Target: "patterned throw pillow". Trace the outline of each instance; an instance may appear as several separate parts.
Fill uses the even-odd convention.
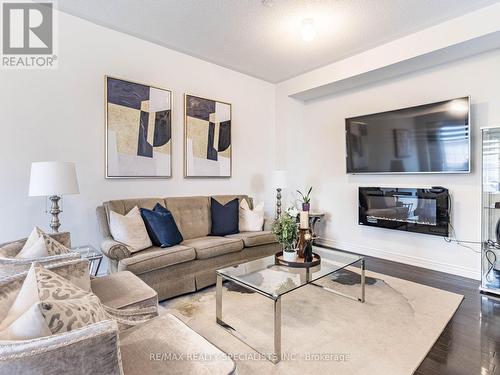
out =
[[[73,330],[106,319],[107,315],[97,296],[78,287],[67,280],[42,266],[34,263],[31,267],[15,300],[3,321],[0,324],[0,340],[25,340]]]
[[[27,259],[32,259],[63,254],[70,252],[70,249],[55,240],[44,232],[39,228],[35,227],[28,238],[25,244],[21,250],[14,258]]]
[[[43,239],[49,256],[64,254],[70,252],[70,249],[65,246],[51,237],[44,233],[42,233],[41,236]]]

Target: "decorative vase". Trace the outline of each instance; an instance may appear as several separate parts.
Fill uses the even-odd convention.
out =
[[[310,209],[310,203],[302,203],[302,210],[305,211],[309,211]]]
[[[283,250],[283,260],[289,262],[295,262],[297,259],[297,255],[296,251],[289,251],[285,250],[284,252]]]

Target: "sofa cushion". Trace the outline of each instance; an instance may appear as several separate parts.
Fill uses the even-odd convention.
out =
[[[200,374],[229,375],[235,373],[235,363],[231,358],[203,337],[198,334],[179,319],[171,314],[165,314],[149,321],[120,333],[120,348],[124,374],[131,374],[151,375],[156,374]],[[209,360],[184,360],[178,356],[196,354]],[[174,355],[170,360],[161,353],[170,353]]]
[[[247,200],[242,200],[240,204],[239,215],[239,230],[243,232],[249,231],[249,232],[253,231],[258,232],[262,231],[264,222],[264,203],[262,202],[256,206],[252,211],[249,206]]]
[[[154,245],[164,248],[176,245],[183,241],[183,237],[179,231],[174,218],[170,211],[165,208],[160,204],[156,204],[153,210],[142,208],[140,209],[141,215],[144,220],[148,233]]]
[[[157,306],[157,293],[138,277],[128,271],[121,271],[105,276],[92,279],[91,286],[93,292],[101,301],[105,305],[117,309]]]
[[[211,198],[211,220],[212,224],[211,229],[211,234],[215,236],[223,236],[232,234],[239,233],[239,202],[237,198],[234,199],[224,204],[219,203],[215,198]]]
[[[211,225],[209,201],[208,197],[177,197],[173,198],[165,198],[166,207],[173,215],[176,223],[184,239],[189,239],[207,236],[210,232]]]
[[[129,247],[131,252],[136,252],[152,246],[152,243],[147,232],[146,228],[138,207],[136,206],[125,215],[122,215],[113,211],[110,212],[110,216],[109,227],[114,240],[123,243]]]
[[[127,270],[137,275],[173,265],[193,260],[197,257],[195,251],[192,247],[180,245],[176,245],[168,248],[153,247],[133,254],[131,257],[120,260],[118,264],[118,270],[121,271]]]
[[[241,239],[243,242],[245,247],[251,247],[268,244],[276,243],[277,239],[275,235],[270,231],[260,231],[258,232],[241,232],[237,234],[226,236],[226,238],[237,239]]]
[[[244,246],[241,239],[233,238],[229,238],[213,236],[207,236],[205,237],[197,238],[183,241],[182,245],[189,246],[195,249],[197,259],[206,259],[229,253],[237,252],[242,250]]]

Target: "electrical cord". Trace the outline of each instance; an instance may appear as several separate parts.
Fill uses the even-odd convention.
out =
[[[488,262],[489,263],[487,272],[485,276],[488,282],[494,282],[494,278],[492,281],[491,274],[491,273],[494,268],[497,258],[496,254],[490,249],[489,249],[485,251],[485,257]],[[496,242],[494,247],[498,248],[498,244]],[[489,256],[493,256],[493,260],[489,258],[491,257]]]
[[[471,247],[463,244],[469,244],[484,245],[488,248],[485,251],[485,257],[488,263],[488,269],[485,276],[488,282],[493,282],[492,277],[492,272],[495,268],[495,266],[497,259],[497,255],[492,249],[500,250],[500,243],[489,239],[483,243],[478,241],[470,241],[460,240],[456,238],[456,231],[454,227],[450,221],[449,225],[451,228],[451,233],[454,238],[449,237],[442,237],[448,243],[454,242],[461,246],[469,249],[476,253],[481,254],[482,250],[478,251]],[[449,203],[449,216],[451,217],[452,206],[451,193],[448,197]]]
[[[469,241],[461,240],[456,238],[456,231],[454,227],[451,223],[451,221],[450,220],[449,225],[451,228],[452,236],[455,238],[449,237],[451,236],[445,237],[442,238],[446,241],[444,242],[450,243],[454,242],[458,245],[462,247],[466,248],[476,253],[480,254],[482,252],[476,250],[470,246],[465,245],[466,243],[469,244],[475,244],[482,245],[482,242],[474,241]],[[448,211],[448,215],[451,219],[452,207],[452,198],[450,193],[448,196],[449,209]]]

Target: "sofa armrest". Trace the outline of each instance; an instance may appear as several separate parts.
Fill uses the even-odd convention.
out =
[[[134,308],[120,309],[116,309],[108,306],[102,305],[107,314],[109,318],[117,322],[119,330],[121,331],[146,322],[153,318],[158,316],[158,307],[156,306]]]
[[[0,341],[0,374],[103,374],[122,375],[123,372],[119,344],[118,328],[117,323],[111,320],[106,320],[68,332],[30,340],[10,341]]]
[[[263,227],[263,231],[271,231],[274,220],[273,218],[265,218],[264,221]]]
[[[116,241],[110,237],[104,239],[101,243],[101,250],[108,258],[113,259],[118,261],[127,258],[131,256],[131,252],[129,248],[124,244]]]
[[[13,258],[20,252],[26,241],[26,239],[22,239],[24,240],[20,240],[8,242],[1,244],[0,245],[0,257],[3,258]]]

